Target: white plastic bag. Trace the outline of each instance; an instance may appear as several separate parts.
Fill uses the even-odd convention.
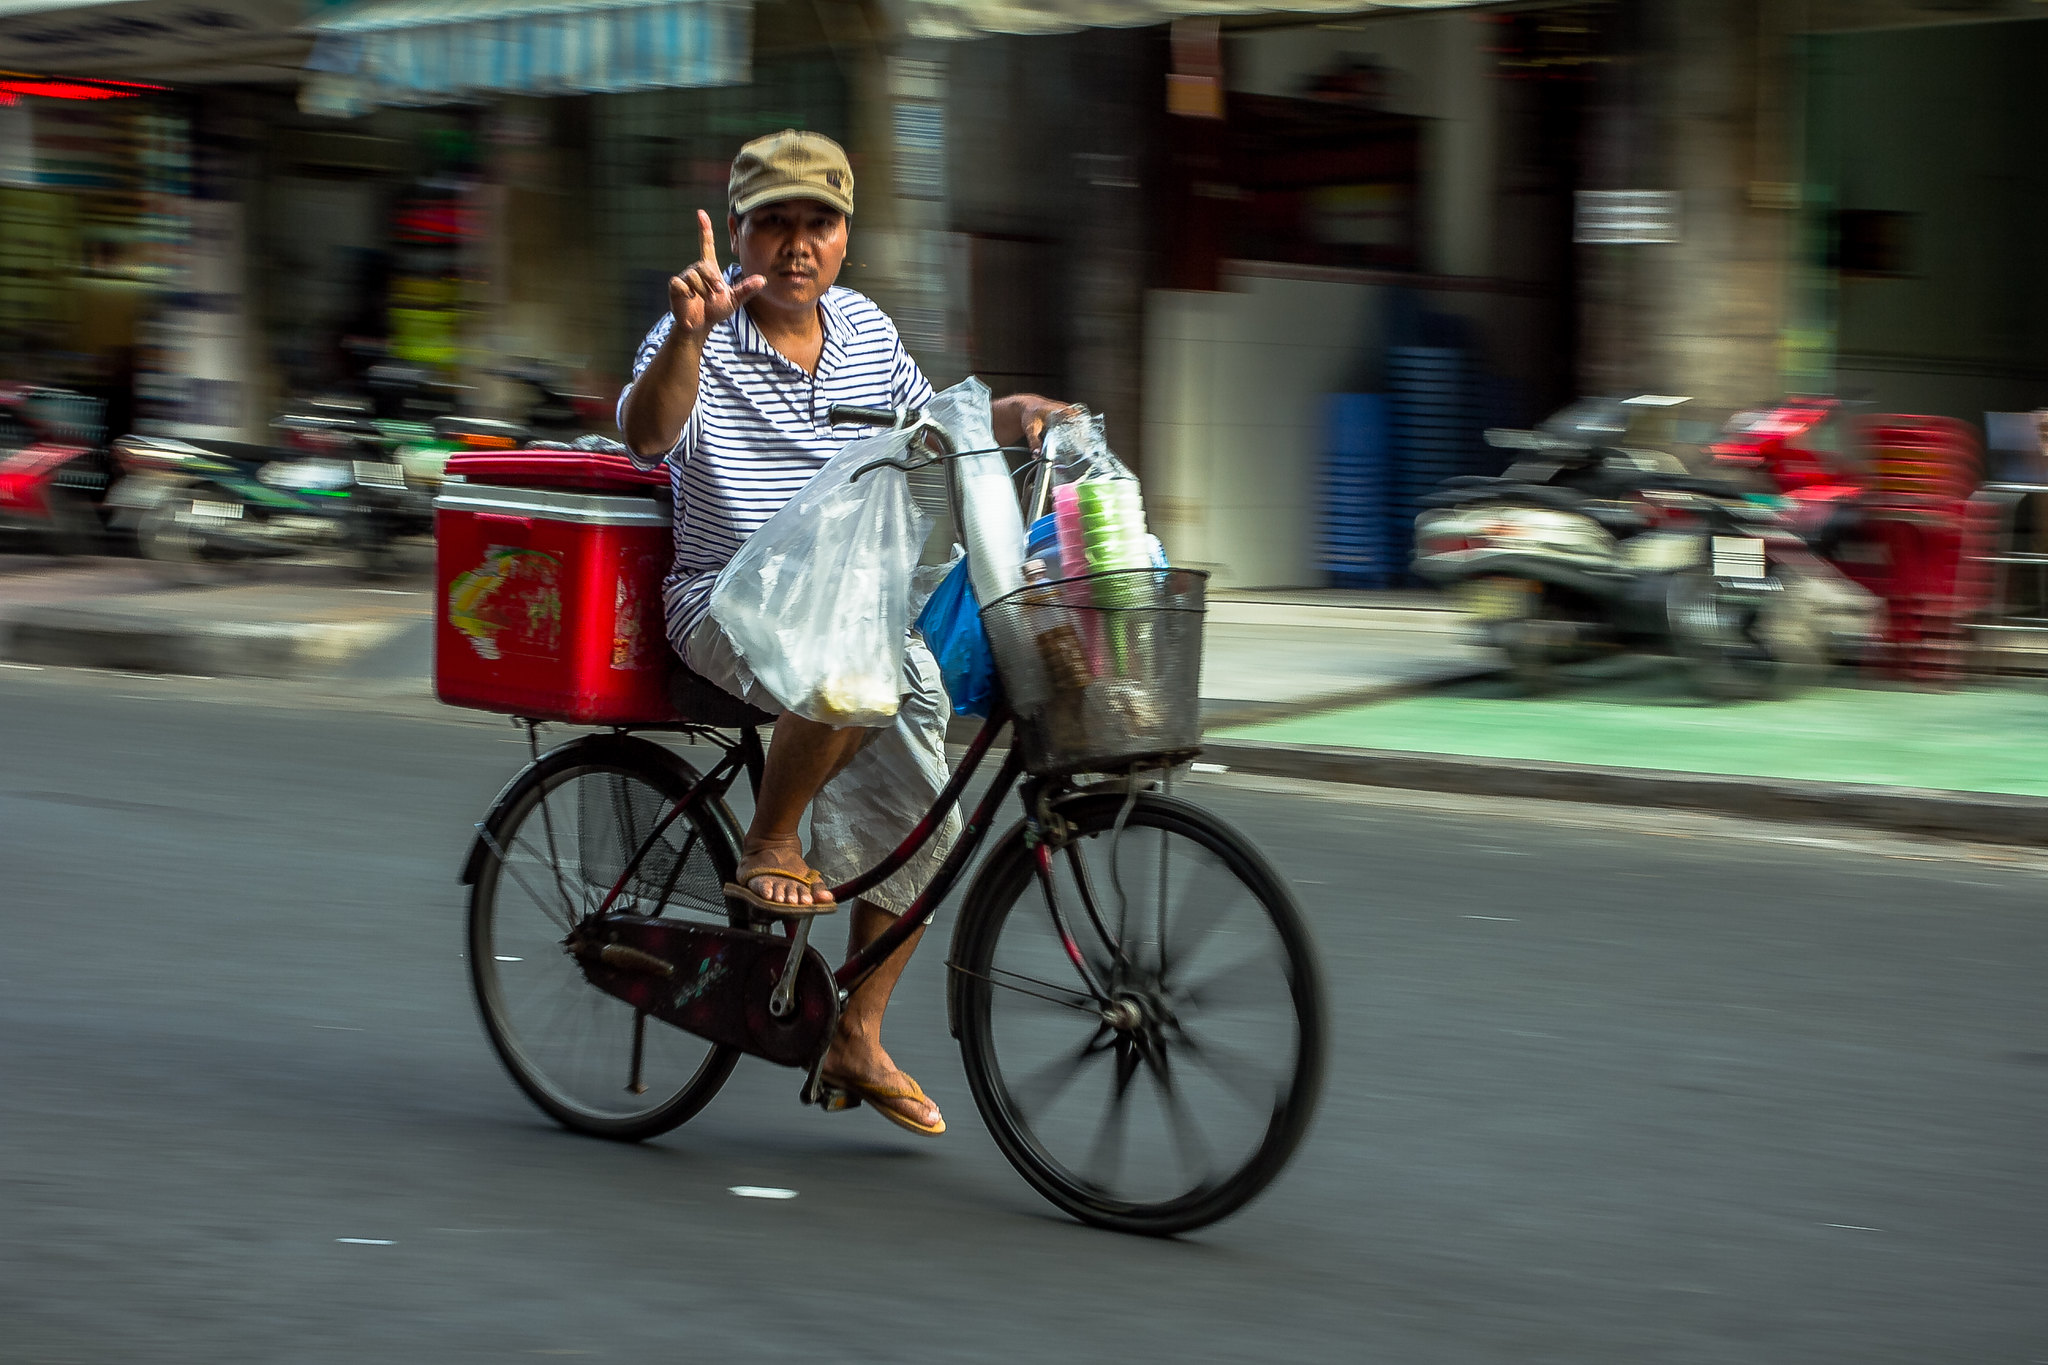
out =
[[[789,712],[829,725],[877,727],[891,724],[899,707],[913,576],[930,524],[911,498],[906,475],[895,467],[872,470],[853,483],[852,474],[879,459],[904,459],[911,434],[894,432],[850,443],[831,459],[800,492],[745,542],[714,583],[709,607],[745,667]]]

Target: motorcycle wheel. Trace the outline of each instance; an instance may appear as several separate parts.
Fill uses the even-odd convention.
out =
[[[151,508],[143,513],[136,526],[137,549],[163,579],[177,586],[216,586],[226,579],[234,562],[213,554],[206,545],[203,537],[195,533],[189,523],[178,521],[175,499]]]
[[[1709,698],[1726,701],[1759,700],[1785,696],[1813,683],[1826,665],[1824,634],[1809,607],[1776,578],[1763,590],[1741,588],[1706,574],[1684,574],[1673,581],[1670,615],[1674,647],[1696,688]]]
[[[1552,649],[1542,640],[1538,618],[1533,616],[1502,623],[1496,633],[1497,643],[1506,657],[1510,675],[1523,692],[1531,696],[1548,694],[1558,686],[1557,660]]]
[[[395,535],[382,519],[372,515],[358,523],[351,536],[350,561],[357,576],[369,581],[385,581],[401,576],[404,566]]]
[[[51,523],[44,535],[51,549],[62,555],[88,555],[99,551],[102,532],[98,517],[91,503],[79,493],[67,488],[52,488],[47,495]]]

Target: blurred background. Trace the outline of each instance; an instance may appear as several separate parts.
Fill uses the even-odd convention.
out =
[[[2048,859],[2048,146],[2037,94],[2048,59],[2045,0],[0,0],[0,768],[1,962],[0,1359],[30,1361],[428,1359],[708,1351],[721,1358],[1081,1360],[2039,1360],[2048,1259],[2048,940],[2040,910]],[[503,716],[439,703],[435,664],[497,660],[453,624],[474,560],[431,568],[436,496],[456,454],[510,452],[516,479],[604,465],[617,392],[744,140],[793,126],[842,140],[859,182],[845,283],[878,299],[931,379],[1060,395],[1100,412],[1170,558],[1210,573],[1200,683],[1204,760],[1175,782],[1246,829],[1306,908],[1327,966],[1335,1043],[1320,1126],[1268,1200],[1201,1241],[1109,1239],[1050,1217],[983,1138],[947,1033],[945,950],[919,953],[891,1015],[890,1048],[944,1106],[958,1137],[913,1151],[878,1122],[794,1110],[785,1075],[752,1065],[699,1122],[647,1149],[564,1138],[500,1075],[472,1013],[455,873],[486,800],[530,754]],[[608,678],[660,590],[657,552],[576,637]],[[502,619],[553,620],[507,589]]]
[[[877,297],[936,382],[983,374],[996,387],[1072,395],[1108,415],[1112,441],[1148,482],[1154,526],[1179,561],[1213,568],[1220,586],[1324,586],[1342,571],[1319,555],[1312,527],[1327,496],[1328,394],[1393,392],[1426,405],[1483,468],[1475,433],[1484,426],[1523,426],[1582,394],[1652,392],[1692,397],[1663,435],[1697,445],[1729,415],[1790,392],[1829,393],[1986,427],[1987,417],[2048,404],[2048,283],[2031,249],[2048,198],[2048,156],[2029,105],[2048,27],[2034,0],[1601,0],[1594,3],[1214,4],[1057,0],[1027,8],[989,0],[12,0],[0,5],[0,379],[62,385],[105,402],[105,424],[124,430],[257,441],[295,400],[353,392],[380,359],[423,370],[463,411],[520,420],[536,400],[499,370],[538,361],[602,417],[636,341],[663,306],[663,280],[693,253],[695,208],[720,206],[731,152],[763,131],[811,128],[853,151],[861,207],[846,282]],[[1990,418],[1995,475],[2039,437]]]

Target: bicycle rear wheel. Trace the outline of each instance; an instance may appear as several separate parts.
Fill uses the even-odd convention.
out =
[[[1048,1200],[1084,1222],[1124,1231],[1166,1236],[1209,1224],[1241,1208],[1276,1177],[1307,1130],[1321,1086],[1326,1032],[1324,993],[1313,945],[1294,901],[1254,848],[1217,818],[1180,800],[1146,794],[1129,806],[1113,793],[1069,800],[1058,807],[1074,834],[1052,860],[1050,895],[1037,882],[1034,852],[1014,835],[993,857],[970,893],[954,955],[955,1019],[966,1071],[978,1107],[1006,1158]],[[1070,950],[1086,960],[1094,985],[1071,963]]]
[[[541,1109],[572,1130],[618,1140],[639,1141],[672,1129],[701,1110],[730,1074],[740,1055],[648,1017],[590,983],[566,945],[577,923],[595,912],[656,826],[693,785],[697,775],[679,756],[646,740],[604,735],[573,744],[543,758],[486,823],[486,852],[472,888],[468,930],[470,976],[491,1043],[517,1084]],[[745,918],[728,910],[721,888],[737,870],[737,838],[721,805],[713,803],[680,817],[655,839],[612,910],[745,926]]]

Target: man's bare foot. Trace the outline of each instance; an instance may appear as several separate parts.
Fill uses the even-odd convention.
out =
[[[793,839],[770,841],[749,839],[743,843],[743,855],[737,874],[738,883],[766,903],[796,907],[830,906],[835,900],[822,885],[822,880],[808,865],[802,855],[800,840]]]
[[[839,1033],[822,1063],[822,1077],[853,1092],[870,1105],[908,1129],[930,1135],[945,1131],[941,1110],[926,1097],[916,1081],[900,1069],[878,1043],[864,1043]]]

